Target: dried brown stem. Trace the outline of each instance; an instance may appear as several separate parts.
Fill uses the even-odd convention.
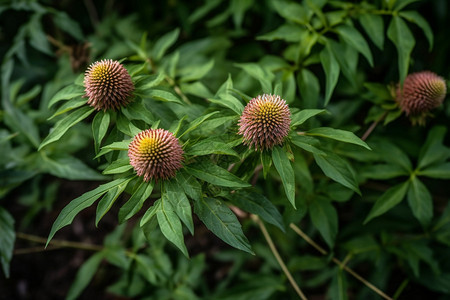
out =
[[[378,124],[380,122],[386,117],[388,112],[386,110],[378,119],[374,121],[366,131],[361,138],[361,140],[365,141],[376,127]]]

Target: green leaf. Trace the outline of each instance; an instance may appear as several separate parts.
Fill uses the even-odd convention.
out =
[[[233,204],[247,212],[257,215],[262,219],[267,222],[278,227],[281,231],[285,232],[282,216],[277,209],[264,195],[254,192],[241,191],[237,191],[234,193],[230,194],[228,198]]]
[[[368,179],[372,179],[383,180],[390,179],[401,176],[409,176],[409,172],[402,167],[397,165],[391,164],[375,164],[365,167],[364,166],[360,172],[361,176]]]
[[[206,226],[210,230],[221,239],[228,244],[236,248],[247,252],[251,254],[255,254],[252,251],[248,241],[243,232],[240,224],[237,218],[231,210],[220,200],[211,198],[204,198],[194,203],[194,208],[195,212],[200,219]]]
[[[14,107],[8,99],[4,98],[2,102],[3,102],[4,115],[3,113],[4,121],[11,129],[19,132],[29,139],[32,145],[37,148],[39,146],[40,140],[38,128],[35,124],[30,114],[23,113],[19,108]]]
[[[92,123],[92,130],[94,141],[95,151],[96,155],[99,151],[101,143],[106,134],[107,131],[110,123],[110,114],[106,112],[100,111],[95,116]]]
[[[200,156],[204,155],[215,154],[230,155],[235,156],[239,158],[238,153],[231,148],[233,147],[224,142],[222,138],[214,136],[197,142],[187,149],[185,150],[186,154],[191,155],[196,155]]]
[[[109,190],[107,192],[99,202],[97,206],[96,214],[96,218],[95,225],[98,226],[98,224],[101,219],[110,209],[119,196],[120,196],[127,186],[129,182],[133,177],[131,177],[131,178],[115,186]]]
[[[152,57],[157,61],[159,61],[170,47],[175,43],[178,38],[180,32],[179,28],[176,29],[164,35],[156,41],[154,46],[152,50]]]
[[[270,153],[267,151],[261,151],[261,163],[263,167],[263,175],[265,179],[266,179],[272,165],[272,160],[271,153]]]
[[[136,135],[142,131],[141,129],[136,127],[128,118],[121,113],[117,113],[116,125],[117,129],[121,132],[127,135],[132,137]]]
[[[433,178],[444,180],[445,179],[450,179],[450,162],[442,164],[430,166],[425,169],[418,172],[418,175]]]
[[[48,120],[50,120],[57,116],[70,111],[74,109],[82,106],[85,105],[87,100],[86,99],[77,97],[77,98],[72,99],[63,104]]]
[[[14,219],[7,210],[0,206],[0,261],[2,268],[4,274],[6,278],[9,278],[10,273],[10,269],[9,265],[12,258],[14,248],[15,236],[14,223]]]
[[[421,16],[417,11],[401,11],[403,12],[399,12],[399,15],[410,22],[414,23],[422,29],[428,41],[429,45],[429,51],[431,51],[433,47],[434,39],[433,32],[426,19]]]
[[[400,82],[403,82],[408,73],[409,66],[410,60],[410,56],[415,44],[415,39],[405,22],[398,16],[394,15],[391,21],[387,31],[388,38],[394,43],[397,49],[398,53],[398,62],[399,70]]]
[[[346,187],[351,189],[360,195],[361,194],[358,185],[354,172],[348,162],[343,159],[337,155],[331,152],[326,152],[326,156],[322,155],[318,155],[313,153],[315,161],[322,170],[326,176],[339,183]]]
[[[160,208],[161,203],[161,199],[159,199],[155,201],[153,205],[149,207],[141,219],[140,223],[140,227],[141,227],[144,229],[147,223],[149,223],[156,214],[156,213]],[[152,226],[151,223],[148,225]]]
[[[190,203],[184,192],[183,188],[177,185],[171,181],[167,181],[164,183],[165,191],[162,195],[162,201],[165,203],[170,202],[175,212],[189,230],[192,235],[194,235],[194,226],[192,216],[192,212],[191,208]]]
[[[338,62],[343,74],[347,79],[348,81],[353,87],[358,88],[357,85],[358,84],[356,76],[357,76],[358,54],[356,50],[348,44],[342,43],[332,40],[328,40],[328,42],[334,55]]]
[[[174,102],[179,104],[183,104],[179,97],[170,91],[160,88],[154,88],[146,92],[145,96],[158,100],[165,102]]]
[[[271,82],[275,79],[275,75],[273,73],[262,67],[258,64],[254,63],[236,63],[235,66],[242,69],[249,75],[259,81],[259,82],[264,93],[268,93],[272,91],[272,84]]]
[[[138,182],[139,186],[133,192],[130,198],[120,209],[118,215],[119,223],[121,224],[133,216],[142,208],[143,204],[150,196],[152,192],[154,187],[154,181],[147,182],[141,181],[143,182]]]
[[[336,270],[336,274],[333,278],[331,282],[328,295],[330,300],[348,300],[348,291],[347,293],[348,285],[347,280],[343,268],[337,267],[334,269]]]
[[[67,154],[55,156],[47,156],[41,153],[38,158],[35,162],[37,164],[36,168],[53,175],[57,177],[63,178],[71,180],[103,180],[106,178],[88,166],[81,160]]]
[[[325,152],[315,147],[315,145],[319,145],[321,143],[315,138],[302,135],[293,135],[295,136],[291,136],[291,142],[296,146],[306,151],[320,155],[326,156]]]
[[[281,1],[273,1],[272,3],[274,7],[277,12],[281,16],[286,19],[303,25],[308,22],[312,15],[311,11],[306,9],[305,7],[298,3],[293,2]]]
[[[62,210],[57,218],[53,224],[47,240],[46,247],[56,232],[60,229],[67,225],[71,224],[75,216],[82,210],[92,205],[97,199],[110,190],[118,186],[130,181],[133,177],[128,177],[124,178],[120,178],[106,184],[101,185],[97,188],[91,191],[85,193],[81,196],[73,200]]]
[[[408,190],[407,197],[409,205],[415,217],[419,220],[421,224],[425,226],[429,224],[433,216],[433,204],[432,197],[430,193],[424,184],[415,176],[410,179],[411,183]]]
[[[123,150],[128,150],[129,144],[131,143],[131,139],[127,139],[129,140],[126,140],[118,142],[114,142],[110,144],[103,147],[102,148],[100,152],[93,158],[96,159],[100,157],[105,154],[115,150],[120,150],[125,151]]]
[[[303,104],[303,107],[308,108],[314,108],[318,107],[319,98],[320,86],[319,82],[315,74],[309,70],[304,67],[299,74],[297,79],[300,93]]]
[[[180,82],[187,82],[199,80],[209,73],[214,66],[214,59],[212,59],[207,62],[201,65],[192,65],[183,69],[179,71],[180,73]]]
[[[43,147],[49,144],[58,140],[73,126],[89,116],[89,115],[93,113],[95,109],[88,106],[78,109],[56,123],[53,129],[46,138],[42,142],[38,149],[39,152]]]
[[[387,140],[380,140],[375,142],[370,145],[374,153],[378,154],[380,159],[392,164],[400,166],[408,172],[412,172],[412,164],[410,160],[406,154],[399,148]]]
[[[66,300],[73,300],[78,298],[86,287],[91,283],[93,277],[97,271],[98,268],[105,256],[105,252],[101,251],[94,254],[88,259],[87,259],[79,269],[71,286],[66,296]]]
[[[66,12],[60,11],[54,11],[54,16],[52,19],[56,26],[58,28],[69,34],[73,37],[79,41],[81,41],[85,40],[84,36],[81,29],[80,25],[69,16]]]
[[[385,33],[384,32],[384,27],[383,18],[379,15],[372,14],[368,13],[364,13],[359,16],[359,21],[369,37],[370,37],[376,46],[381,50],[383,50]]]
[[[192,199],[196,201],[197,201],[202,198],[202,188],[200,184],[194,176],[188,174],[183,170],[181,170],[177,172],[176,176],[176,180],[178,184],[182,187],[186,195]]]
[[[135,90],[135,94],[142,95],[140,94],[145,94],[147,90],[149,90],[154,87],[159,85],[162,81],[163,82],[166,76],[164,72],[160,72],[157,74],[137,76],[136,77]]]
[[[141,102],[136,101],[122,108],[121,111],[129,120],[141,120],[145,122],[147,124],[152,124],[156,121],[152,114],[148,109],[146,109],[142,102]]]
[[[328,112],[327,111],[323,109],[304,109],[292,115],[291,120],[291,128],[301,125],[309,119],[317,115],[324,113]]]
[[[244,107],[240,100],[239,100],[235,97],[233,95],[225,94],[220,94],[220,98],[219,99],[213,98],[208,98],[208,101],[228,108],[234,111],[237,115],[241,115],[244,109]]]
[[[324,106],[327,106],[331,98],[331,96],[336,85],[339,77],[340,69],[339,64],[330,48],[329,44],[327,44],[320,53],[320,60],[324,69],[326,77],[326,82],[325,99]]]
[[[219,111],[215,111],[206,115],[201,116],[191,122],[189,128],[184,131],[178,138],[180,138],[186,134],[194,130],[198,127],[204,122],[212,116],[219,113]]]
[[[117,174],[125,172],[133,168],[133,167],[130,163],[130,162],[129,158],[123,158],[112,162],[111,164],[107,166],[105,170],[104,169],[103,174]]]
[[[348,24],[344,24],[336,27],[336,31],[338,32],[340,36],[345,42],[363,55],[367,60],[373,68],[373,58],[369,46],[364,38],[354,26],[346,25]]]
[[[395,3],[394,8],[397,12],[398,11],[402,9],[408,5],[412,3],[420,1],[421,0],[397,0],[393,2]]]
[[[365,224],[374,218],[383,214],[401,202],[404,198],[408,190],[410,181],[406,181],[406,182],[396,185],[387,190],[382,196],[378,198],[365,220],[364,223]]]
[[[337,140],[342,142],[349,143],[361,146],[369,150],[371,150],[371,148],[363,141],[353,133],[349,131],[339,130],[341,129],[336,129],[328,127],[318,127],[320,128],[315,128],[310,130],[305,133],[305,135],[312,136],[317,136]]]
[[[434,126],[429,132],[426,140],[420,151],[418,161],[418,169],[424,168],[428,166],[445,162],[450,156],[450,149],[444,146],[443,143],[447,130],[445,126]]]
[[[330,201],[324,198],[318,197],[312,200],[309,206],[309,211],[312,223],[317,228],[327,244],[331,248],[333,248],[338,230],[338,220],[337,213]]]
[[[188,173],[200,179],[213,184],[232,188],[249,187],[251,185],[243,181],[239,178],[231,173],[208,160],[205,160],[186,166],[185,169]]]
[[[263,35],[258,36],[256,39],[259,40],[272,41],[279,40],[283,40],[289,42],[300,42],[303,35],[305,31],[305,29],[300,26],[296,24],[291,24],[285,23],[287,24],[284,24],[272,31]]]
[[[83,96],[85,93],[84,87],[76,85],[72,84],[74,85],[70,85],[63,88],[54,95],[50,100],[48,106],[49,108],[53,105],[62,100],[69,100],[74,98],[77,97]]]
[[[159,225],[162,232],[165,237],[176,246],[177,246],[186,257],[190,257],[189,256],[187,249],[185,245],[181,221],[177,215],[172,205],[169,201],[164,201],[162,198],[159,207],[156,211],[156,214]]]
[[[296,208],[295,199],[295,180],[294,171],[287,155],[287,154],[283,148],[276,146],[272,149],[272,157],[273,163],[281,178],[286,195],[288,199],[294,208]]]

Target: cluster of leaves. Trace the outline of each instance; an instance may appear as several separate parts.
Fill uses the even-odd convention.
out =
[[[73,200],[62,210],[50,231],[48,244],[60,228],[71,224],[78,213],[98,201],[95,220],[96,226],[116,202],[121,202],[117,224],[133,223],[131,237],[125,239],[126,226],[121,225],[105,240],[103,249],[90,257],[80,269],[68,296],[72,300],[80,295],[104,259],[121,270],[123,275],[109,290],[114,293],[130,297],[149,295],[149,284],[156,299],[196,299],[200,295],[214,299],[249,298],[266,299],[286,292],[286,283],[283,276],[273,276],[274,264],[267,247],[244,234],[249,219],[239,220],[230,207],[255,215],[275,227],[269,228],[283,251],[294,257],[287,264],[304,289],[327,286],[330,299],[347,299],[348,279],[343,269],[328,265],[333,257],[298,255],[298,247],[305,247],[300,238],[288,229],[288,224],[299,224],[314,237],[320,237],[334,255],[348,258],[346,264],[357,267],[364,262],[377,267],[376,272],[366,274],[379,288],[400,293],[409,280],[442,294],[449,295],[450,262],[444,254],[449,248],[450,205],[445,206],[439,198],[441,180],[450,178],[450,149],[444,145],[446,128],[438,123],[431,127],[408,131],[386,82],[368,83],[366,77],[381,61],[373,52],[390,51],[384,36],[392,42],[399,58],[387,61],[389,69],[398,61],[397,75],[390,80],[401,83],[409,71],[415,38],[407,24],[420,27],[432,48],[433,35],[427,21],[415,10],[408,10],[411,0],[398,0],[352,3],[344,1],[267,1],[258,9],[253,1],[217,1],[208,1],[200,8],[185,7],[187,28],[176,29],[155,38],[136,29],[132,18],[105,18],[89,41],[98,58],[122,59],[135,85],[133,102],[117,111],[98,111],[86,105],[83,74],[71,75],[68,59],[61,58],[58,76],[43,88],[37,86],[21,93],[22,81],[12,81],[15,57],[26,66],[25,43],[49,55],[42,26],[24,25],[2,63],[2,97],[4,130],[0,131],[0,147],[7,156],[0,158],[2,182],[0,197],[24,182],[41,180],[35,175],[46,173],[66,179],[109,180],[97,188]],[[237,123],[246,103],[252,98],[264,93],[281,95],[291,107],[291,130],[283,145],[264,151],[248,150],[237,133]],[[127,155],[128,146],[135,135],[148,128],[163,128],[172,132],[181,141],[185,155],[184,167],[170,180],[145,182],[135,174]],[[193,212],[220,240],[244,252],[218,255],[220,259],[234,261],[234,269],[214,291],[206,290],[198,278],[207,268],[203,254],[188,260],[181,256],[173,268],[166,239],[189,258],[184,239],[195,231]],[[61,29],[81,42],[84,38],[76,23],[62,13],[34,2],[30,5],[19,2],[4,8],[10,10],[26,8],[34,25],[43,14],[50,14]],[[1,245],[2,265],[7,275],[14,239],[13,220],[6,210],[0,209],[1,229],[6,228]],[[250,257],[247,253],[263,258],[269,263],[257,276],[237,272]],[[385,116],[386,130],[375,131],[366,142],[358,138],[367,122],[379,119]],[[204,23],[209,31],[208,36],[182,37],[191,29]],[[406,283],[398,288],[388,284],[395,272],[401,273]],[[250,19],[272,20],[260,30],[252,30]],[[354,286],[360,299],[366,299],[371,291]],[[93,155],[82,160],[75,155],[82,149]],[[106,38],[101,33],[113,31],[118,35]],[[39,96],[38,109],[29,104]],[[248,38],[252,41],[239,46],[240,41]],[[101,170],[101,175],[87,165],[92,165]],[[54,109],[49,119],[48,108]]]

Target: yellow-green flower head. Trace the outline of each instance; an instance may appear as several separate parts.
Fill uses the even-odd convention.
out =
[[[408,115],[416,116],[425,114],[429,111],[441,105],[445,97],[447,89],[444,79],[430,71],[419,72],[410,74],[406,77],[402,88],[398,85],[396,93],[396,100],[399,104],[400,108]]]
[[[116,110],[122,106],[126,106],[131,101],[131,97],[134,87],[131,77],[123,65],[118,62],[109,59],[95,62],[89,66],[85,73],[84,81],[86,96],[88,99],[87,103],[97,110],[105,110],[109,109]]]
[[[169,131],[162,129],[148,129],[137,134],[129,145],[128,154],[130,159],[130,163],[134,168],[138,176],[144,176],[144,181],[147,182],[152,179],[167,179],[175,176],[176,171],[182,167],[183,155],[184,152],[177,138]]]
[[[281,144],[289,132],[291,119],[290,118],[290,111],[286,101],[277,95],[263,94],[251,100],[246,106],[239,121],[239,129],[238,134],[243,135],[243,143],[251,148],[253,147],[257,150],[270,149],[275,145]]]

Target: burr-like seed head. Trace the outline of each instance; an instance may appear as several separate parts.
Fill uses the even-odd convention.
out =
[[[144,181],[148,182],[150,180],[167,179],[175,176],[176,171],[182,167],[183,155],[183,150],[177,138],[169,131],[162,129],[148,129],[136,135],[129,146],[128,155],[130,159],[130,163],[134,168],[138,176],[144,176]]]
[[[243,136],[243,143],[247,145],[251,148],[253,147],[257,150],[269,149],[273,148],[273,146],[281,144],[289,132],[291,119],[290,118],[290,111],[286,101],[277,95],[263,94],[251,100],[245,107],[239,122],[239,129],[238,133]]]
[[[88,99],[87,103],[97,110],[105,110],[109,109],[116,110],[122,106],[126,106],[131,101],[131,97],[134,87],[131,77],[123,65],[118,62],[109,59],[95,62],[89,66],[85,73],[84,81],[86,96]]]
[[[418,115],[425,114],[429,111],[441,105],[445,97],[447,88],[444,79],[432,72],[428,71],[421,71],[423,72],[412,73],[406,77],[402,89],[399,85],[396,92],[396,100],[399,104],[400,108],[408,115]]]

